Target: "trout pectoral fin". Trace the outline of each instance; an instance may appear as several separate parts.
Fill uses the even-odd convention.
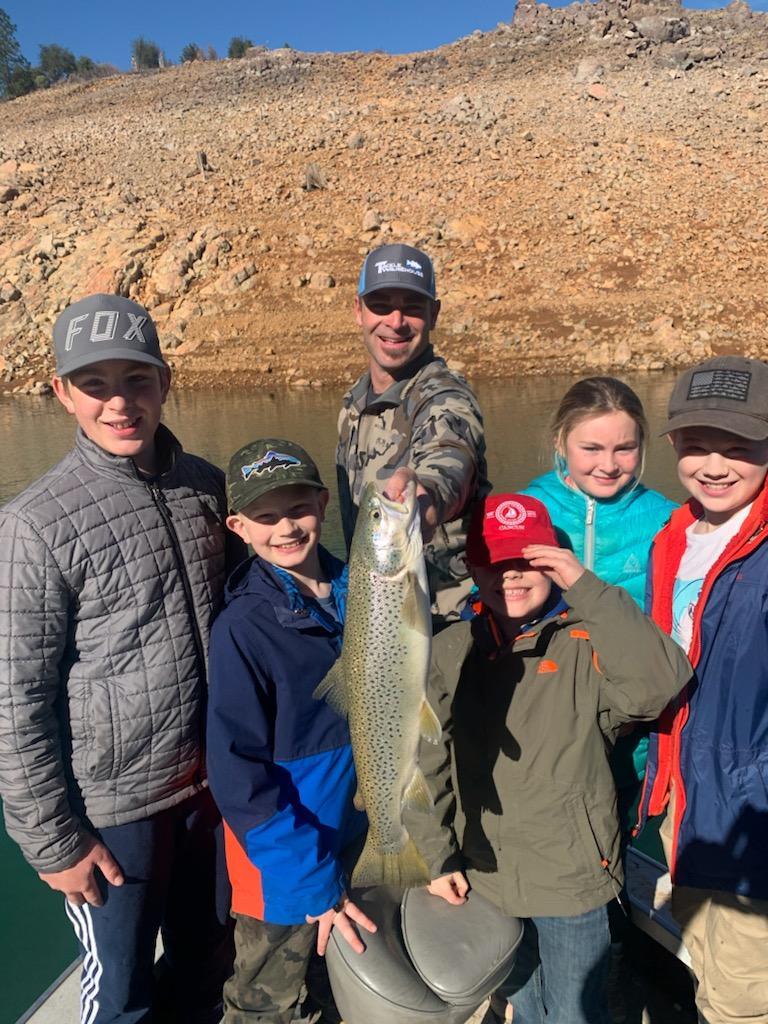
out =
[[[430,811],[434,810],[434,802],[425,778],[421,769],[417,766],[410,782],[403,795],[403,805],[414,809],[418,809]]]
[[[406,626],[420,634],[431,638],[431,623],[428,615],[424,613],[422,602],[424,601],[422,585],[418,573],[411,571],[407,573],[407,586],[402,608],[402,619]]]
[[[345,682],[340,660],[337,660],[313,693],[313,698],[317,700],[325,699],[327,703],[343,716],[348,717],[348,707]]]
[[[441,725],[434,711],[425,699],[420,708],[419,726],[421,736],[430,743],[437,744],[440,740],[442,733]]]
[[[359,811],[365,811],[365,802],[359,787],[358,787],[353,798],[353,804],[355,808]]]

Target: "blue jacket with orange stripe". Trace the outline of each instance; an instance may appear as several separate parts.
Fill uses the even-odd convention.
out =
[[[646,782],[641,805],[641,819],[665,811],[673,785],[675,794],[670,871],[675,884],[729,892],[762,899],[768,898],[768,622],[768,485],[764,485],[741,529],[707,573],[695,612],[689,657],[696,672],[690,684],[665,711],[650,744]],[[654,541],[649,586],[649,608],[656,623],[671,633],[673,584],[686,546],[686,530],[703,512],[693,499],[676,511]]]
[[[228,870],[233,890],[233,911],[282,925],[304,923],[305,915],[320,915],[338,902],[346,883],[340,853],[366,826],[365,816],[352,808],[356,779],[347,724],[325,701],[315,701],[311,695],[340,653],[342,628],[314,602],[303,597],[289,574],[255,557],[238,567],[227,582],[226,606],[216,620],[211,634],[207,750],[210,787],[224,819]],[[322,547],[320,553],[342,622],[346,595],[346,568]]]

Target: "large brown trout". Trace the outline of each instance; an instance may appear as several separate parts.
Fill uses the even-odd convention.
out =
[[[416,759],[420,735],[436,743],[440,737],[440,726],[425,697],[431,645],[430,605],[415,484],[410,482],[400,503],[384,497],[370,482],[363,491],[350,553],[348,600],[342,654],[314,694],[323,697],[348,718],[358,781],[355,805],[367,812],[369,827],[366,843],[352,876],[352,886],[386,885],[409,887],[429,883],[431,873],[402,822],[402,808],[407,805],[433,809],[433,800]]]

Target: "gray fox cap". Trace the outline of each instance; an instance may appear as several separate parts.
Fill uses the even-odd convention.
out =
[[[434,268],[431,260],[425,253],[408,245],[398,243],[380,246],[367,255],[361,269],[358,285],[358,295],[363,297],[377,290],[391,288],[401,288],[417,292],[433,300],[436,298]]]
[[[64,376],[99,361],[123,359],[165,367],[155,326],[146,308],[120,295],[95,294],[71,304],[58,316],[53,329],[53,336],[57,376]]]
[[[226,486],[229,509],[235,513],[240,512],[262,495],[280,487],[299,484],[321,489],[326,489],[322,481],[316,464],[302,447],[291,441],[275,438],[262,438],[248,443],[236,451],[230,460],[226,477]]]
[[[730,355],[711,358],[684,372],[676,382],[668,405],[668,421],[662,433],[667,434],[674,430],[691,426],[705,426],[717,428],[743,438],[759,441],[768,439],[768,364],[756,359]]]

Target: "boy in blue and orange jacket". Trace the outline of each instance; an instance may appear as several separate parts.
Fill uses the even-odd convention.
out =
[[[278,1024],[291,1020],[315,945],[322,956],[332,927],[336,926],[358,952],[364,948],[350,921],[374,931],[376,927],[344,895],[346,878],[341,853],[365,832],[366,818],[353,807],[356,779],[347,722],[325,702],[313,700],[312,693],[340,653],[346,593],[346,568],[318,544],[328,493],[310,456],[293,442],[267,438],[243,446],[230,460],[227,482],[228,528],[250,544],[255,555],[237,568],[228,581],[225,607],[213,626],[210,650],[210,691],[208,715],[208,767],[211,790],[224,818],[228,869],[232,885],[236,951],[234,974],[224,987],[225,1023],[239,1024],[250,1019]],[[322,1020],[334,1020],[331,1006]]]
[[[681,644],[695,670],[693,681],[661,717],[658,733],[651,738],[642,813],[668,813],[661,830],[673,884],[672,911],[678,921],[698,980],[697,1005],[707,1024],[768,1023],[768,617],[768,365],[755,359],[727,356],[711,359],[682,374],[671,395],[667,428],[678,459],[678,473],[691,498],[658,534],[652,551],[648,606],[655,621]]]

